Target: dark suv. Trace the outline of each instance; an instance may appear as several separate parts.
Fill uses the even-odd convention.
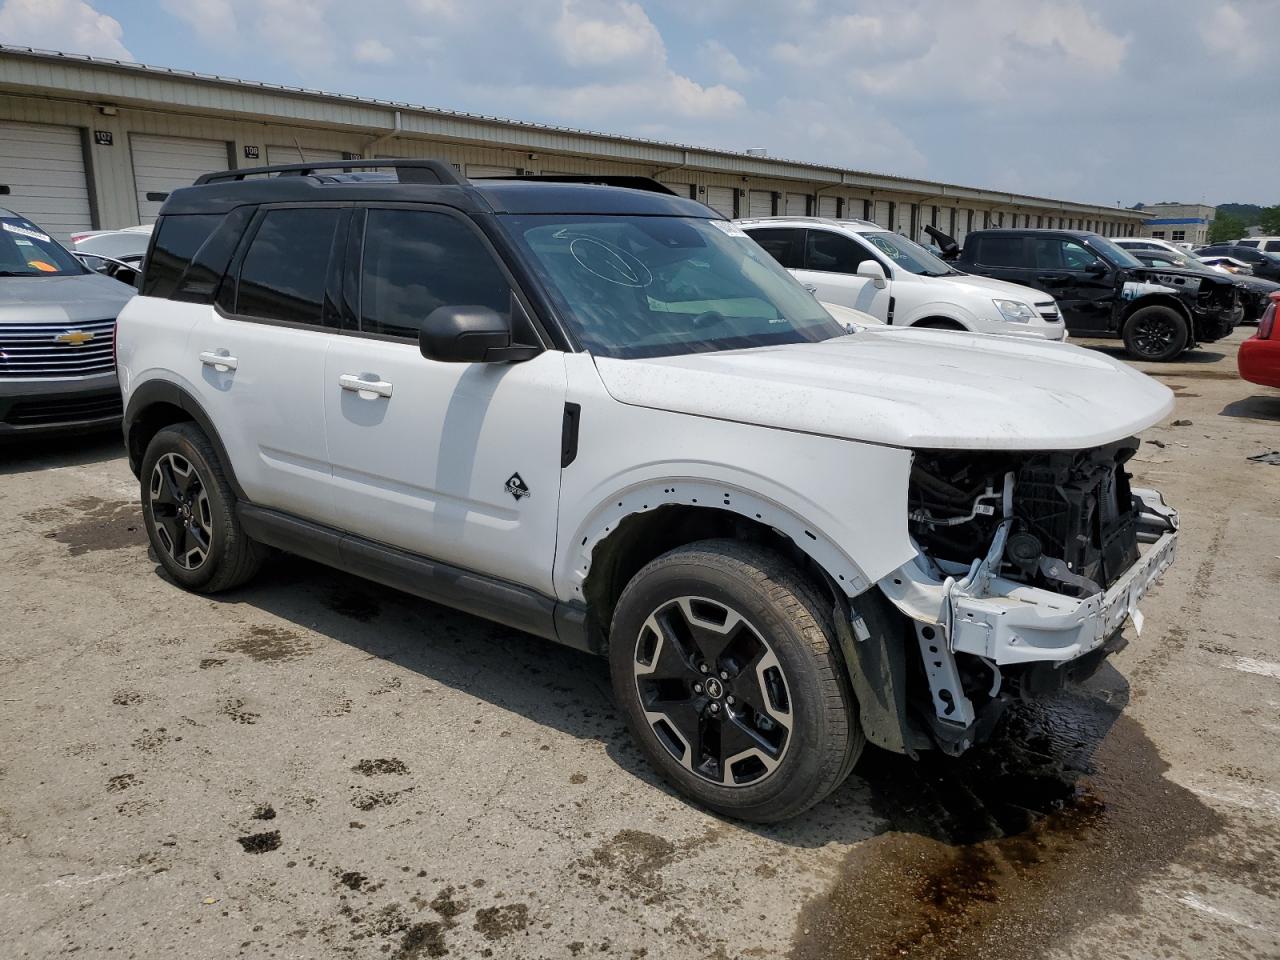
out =
[[[963,250],[953,255],[958,269],[1038,288],[1055,297],[1071,335],[1122,338],[1131,357],[1149,361],[1170,361],[1193,345],[1216,341],[1228,335],[1242,317],[1242,300],[1238,283],[1228,276],[1215,277],[1174,267],[1149,267],[1106,238],[1091,232],[1030,229],[991,229],[968,234]]]
[[[1252,269],[1255,276],[1265,279],[1280,282],[1280,255],[1260,250],[1254,246],[1235,243],[1222,243],[1200,248],[1195,251],[1196,255],[1203,258],[1224,256],[1233,258],[1248,264]]]

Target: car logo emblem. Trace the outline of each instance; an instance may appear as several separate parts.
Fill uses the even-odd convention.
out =
[[[71,330],[54,338],[56,342],[73,346],[81,346],[93,340],[96,335],[92,332],[87,332],[79,330]]]
[[[530,490],[518,473],[513,473],[511,477],[505,482],[505,490],[518,502],[522,499],[531,495]]]

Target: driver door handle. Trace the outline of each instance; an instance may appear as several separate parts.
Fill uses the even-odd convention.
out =
[[[339,376],[338,380],[340,387],[344,390],[354,392],[366,399],[373,399],[377,397],[390,398],[393,392],[393,384],[389,382],[380,380],[366,380],[357,375],[344,374]]]

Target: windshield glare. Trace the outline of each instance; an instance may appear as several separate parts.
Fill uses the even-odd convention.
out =
[[[583,345],[595,355],[625,359],[818,341],[844,335],[845,331],[795,279],[740,229],[724,221],[669,217],[566,215],[509,215],[499,218],[528,254]]]
[[[1087,243],[1092,249],[1111,262],[1113,266],[1130,268],[1143,266],[1142,262],[1131,253],[1108,239],[1099,235],[1088,236]]]
[[[860,234],[864,239],[872,244],[882,253],[889,257],[895,266],[914,274],[922,276],[943,276],[958,272],[922,246],[900,235],[887,231]]]
[[[49,235],[25,218],[0,218],[0,276],[21,277],[78,275],[87,272],[71,254]]]

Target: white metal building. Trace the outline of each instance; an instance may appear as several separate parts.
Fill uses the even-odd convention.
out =
[[[920,240],[928,223],[961,240],[968,231],[994,225],[1087,228],[1108,235],[1134,235],[1146,217],[1142,212],[578,130],[196,74],[110,60],[0,45],[0,202],[63,237],[75,230],[153,222],[165,193],[211,170],[277,163],[395,156],[445,158],[471,177],[540,173],[585,173],[652,176],[732,217],[790,214],[865,218]]]

